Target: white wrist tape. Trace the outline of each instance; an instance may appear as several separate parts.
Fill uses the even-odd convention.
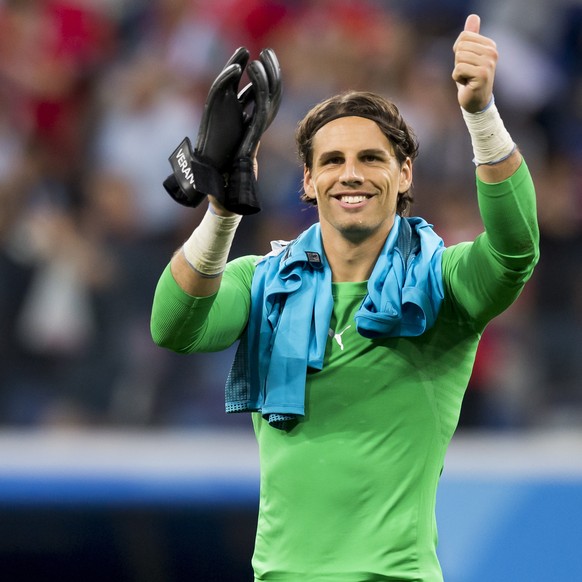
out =
[[[470,134],[474,155],[474,162],[477,166],[482,165],[494,165],[506,159],[512,154],[516,147],[500,116],[493,98],[489,105],[482,111],[475,113],[470,113],[461,108],[462,114]]]
[[[220,275],[224,270],[236,230],[242,218],[241,214],[226,217],[217,215],[209,209],[188,240],[183,244],[182,249],[184,256],[191,267],[202,275],[211,278]]]

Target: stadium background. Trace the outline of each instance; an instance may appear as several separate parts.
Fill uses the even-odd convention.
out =
[[[442,483],[439,512],[441,558],[448,582],[582,580],[582,560],[575,546],[582,533],[577,517],[582,506],[582,341],[582,6],[575,0],[406,1],[290,0],[0,0],[0,567],[5,580],[247,580],[256,506],[256,459],[248,418],[223,415],[223,386],[233,352],[183,357],[156,348],[149,337],[149,309],[156,280],[171,254],[198,221],[204,209],[188,210],[174,204],[160,186],[169,170],[168,155],[185,135],[194,137],[209,82],[237,46],[247,45],[255,56],[264,45],[275,48],[284,72],[284,98],[279,115],[264,138],[259,157],[263,212],[243,221],[231,255],[262,252],[274,238],[291,238],[316,217],[298,201],[301,173],[292,141],[296,123],[313,103],[347,87],[376,90],[396,100],[418,135],[421,155],[415,167],[415,212],[429,219],[449,244],[473,237],[478,231],[470,147],[451,80],[453,42],[469,12],[481,14],[484,33],[496,39],[501,54],[494,93],[506,124],[525,155],[537,185],[542,257],[532,280],[518,302],[486,330]]]

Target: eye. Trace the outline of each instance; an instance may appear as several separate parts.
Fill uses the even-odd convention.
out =
[[[382,159],[378,154],[368,153],[370,154],[365,154],[361,159],[365,162],[374,162],[381,161]]]
[[[343,163],[343,158],[340,156],[331,156],[323,160],[322,165],[335,165]]]

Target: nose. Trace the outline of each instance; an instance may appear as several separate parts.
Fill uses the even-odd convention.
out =
[[[349,185],[358,185],[363,183],[364,179],[362,172],[361,166],[357,160],[353,160],[347,159],[344,163],[342,169],[341,174],[339,178],[342,184]]]

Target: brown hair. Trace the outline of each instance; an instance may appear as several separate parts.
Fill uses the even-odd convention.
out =
[[[360,91],[348,91],[327,99],[312,108],[298,125],[296,133],[296,142],[300,159],[307,168],[311,171],[313,160],[313,139],[317,131],[323,126],[331,121],[340,117],[357,116],[371,119],[376,123],[392,145],[396,159],[401,165],[408,157],[412,162],[418,156],[418,142],[412,130],[403,119],[396,105],[378,94]],[[413,201],[410,189],[398,195],[397,212],[402,215],[406,213]],[[315,206],[317,201],[302,194],[301,200]]]

